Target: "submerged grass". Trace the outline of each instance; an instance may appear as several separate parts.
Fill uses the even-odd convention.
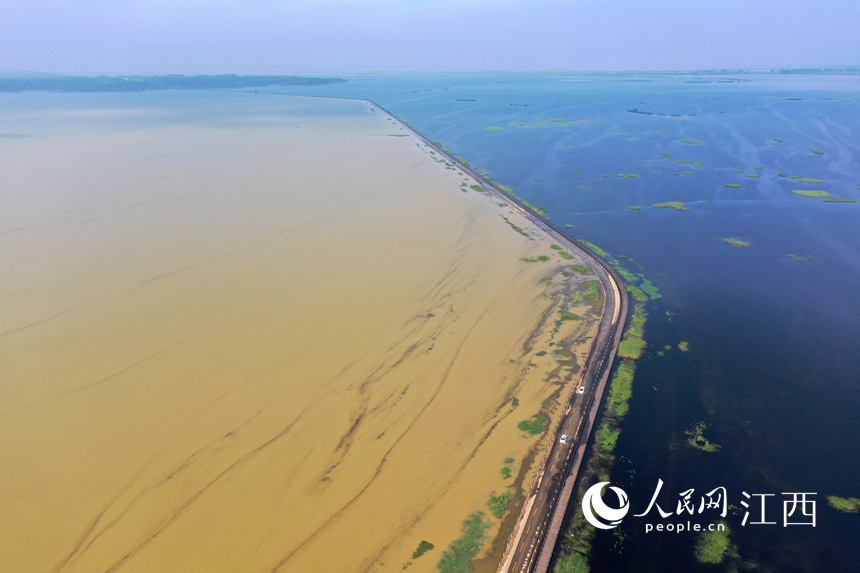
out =
[[[860,509],[860,499],[856,498],[844,498],[836,496],[827,496],[828,504],[835,509],[842,512],[851,513],[857,513]]]
[[[729,237],[727,238],[717,238],[721,241],[738,248],[746,248],[750,247],[751,243],[747,241],[737,237]]]
[[[427,552],[435,548],[433,544],[427,541],[423,540],[419,544],[418,548],[414,551],[412,555],[412,559],[416,559],[420,557]]]
[[[714,444],[704,437],[704,431],[710,426],[702,421],[698,421],[691,428],[685,431],[685,435],[687,436],[687,443],[691,446],[706,452],[717,452],[721,449],[720,445]]]
[[[824,181],[820,179],[814,178],[809,178],[798,176],[791,176],[790,178],[798,182],[805,183],[824,183]]]
[[[727,524],[724,520],[719,520],[713,531],[705,530],[698,535],[694,551],[697,560],[701,563],[715,565],[721,563],[725,558],[730,548],[729,535],[730,531]]]
[[[624,358],[628,358],[634,360],[639,359],[645,346],[645,343],[643,339],[636,337],[630,336],[621,341],[618,348],[618,355]]]
[[[792,193],[801,196],[809,198],[825,198],[832,196],[828,192],[821,190],[792,190]]]
[[[501,519],[507,511],[512,495],[512,490],[508,490],[499,495],[495,495],[495,493],[490,494],[487,504],[490,511],[495,517]]]
[[[487,531],[491,525],[484,512],[478,511],[471,514],[463,523],[461,529],[461,537],[451,543],[449,547],[443,554],[437,566],[439,573],[471,573],[473,569],[471,561],[479,552],[485,540]]]
[[[653,208],[665,208],[672,209],[680,211],[689,210],[686,206],[686,202],[676,201],[672,201],[668,202],[657,203],[652,205]]]
[[[548,418],[544,415],[538,414],[530,420],[521,421],[518,425],[518,429],[532,435],[537,435],[546,431],[548,422]]]

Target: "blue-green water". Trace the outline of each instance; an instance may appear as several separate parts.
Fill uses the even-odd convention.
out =
[[[665,297],[648,304],[647,350],[638,364],[630,412],[623,424],[612,481],[630,494],[633,515],[645,510],[658,479],[665,481],[661,506],[673,509],[679,493],[693,487],[698,494],[724,485],[731,503],[738,506],[743,492],[777,494],[766,515],[778,525],[741,525],[739,516],[728,517],[738,556],[706,571],[758,566],[758,571],[860,571],[860,516],[831,510],[824,496],[860,497],[860,352],[860,203],[829,203],[792,194],[792,190],[824,190],[836,197],[860,199],[860,77],[743,75],[738,81],[672,76],[598,77],[544,76],[369,77],[334,86],[289,89],[288,93],[372,98],[434,140],[438,140],[534,204],[547,207],[552,222],[618,256],[633,270],[643,270]],[[695,571],[694,534],[644,533],[644,518],[628,518],[617,531],[597,535],[592,562],[594,571]],[[782,526],[782,492],[816,492],[817,526]],[[723,447],[718,453],[701,452],[686,445],[684,431],[700,419],[710,424],[706,437]],[[647,206],[666,201],[684,201],[690,210],[652,209]],[[751,243],[739,249],[717,239],[733,236]],[[822,180],[806,184],[778,174]],[[679,341],[689,341],[687,354],[676,349]],[[683,117],[636,114],[631,109]]]

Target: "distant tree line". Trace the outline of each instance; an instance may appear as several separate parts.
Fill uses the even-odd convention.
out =
[[[347,81],[339,78],[316,78],[292,76],[241,76],[233,74],[184,76],[171,74],[159,76],[102,76],[94,77],[57,75],[51,76],[0,78],[0,92],[41,91],[66,92],[126,92],[174,89],[229,89],[274,86],[317,85],[342,82]]]

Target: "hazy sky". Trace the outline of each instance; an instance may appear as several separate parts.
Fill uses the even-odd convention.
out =
[[[860,0],[278,0],[0,0],[0,68],[68,73],[259,73],[381,71],[474,71],[649,70],[789,66],[860,65]]]

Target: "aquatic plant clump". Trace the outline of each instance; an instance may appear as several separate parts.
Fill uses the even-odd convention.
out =
[[[738,184],[725,184],[725,187],[732,188],[739,188],[742,186]]]
[[[814,178],[809,178],[798,176],[791,176],[790,178],[798,182],[805,183],[824,183],[824,181],[820,179]]]
[[[686,144],[703,145],[707,143],[705,141],[697,140],[681,140],[681,142]]]
[[[518,425],[519,430],[532,435],[537,435],[546,431],[548,419],[543,415],[538,414],[533,419],[521,421]]]
[[[720,445],[712,443],[703,435],[705,430],[710,427],[705,422],[699,421],[688,430],[684,432],[687,437],[687,443],[691,446],[706,452],[717,452],[721,449]]]
[[[639,359],[645,346],[645,341],[641,338],[630,336],[620,342],[618,348],[618,355],[624,358],[628,358],[634,360]]]
[[[419,544],[418,548],[414,551],[412,555],[412,559],[417,559],[430,550],[434,549],[434,545],[428,541],[422,540]]]
[[[851,513],[858,513],[860,510],[860,498],[844,498],[836,496],[827,496],[828,504],[835,509],[842,512]]]
[[[652,205],[653,208],[665,208],[672,209],[680,211],[689,210],[686,206],[686,202],[675,201],[666,202],[658,203]]]
[[[737,237],[730,237],[728,238],[719,238],[717,239],[737,248],[746,248],[750,247],[751,243],[750,242]]]
[[[823,200],[824,202],[835,203],[856,203],[857,201],[856,199],[844,198],[824,198]]]
[[[829,197],[832,195],[826,191],[820,190],[792,190],[792,194],[793,193],[800,196],[811,198],[824,198]]]
[[[469,516],[463,523],[461,529],[461,537],[451,543],[449,547],[443,554],[437,566],[439,573],[459,573],[473,571],[471,561],[479,552],[485,540],[486,534],[491,525],[484,512],[478,511]]]
[[[712,531],[706,530],[699,534],[694,550],[695,557],[700,563],[707,564],[718,564],[723,561],[730,548],[729,535],[730,532],[727,524],[723,519],[717,522],[718,526]]]
[[[502,518],[507,511],[512,496],[512,492],[510,489],[499,495],[490,494],[488,502],[488,507],[493,515],[497,518]]]

